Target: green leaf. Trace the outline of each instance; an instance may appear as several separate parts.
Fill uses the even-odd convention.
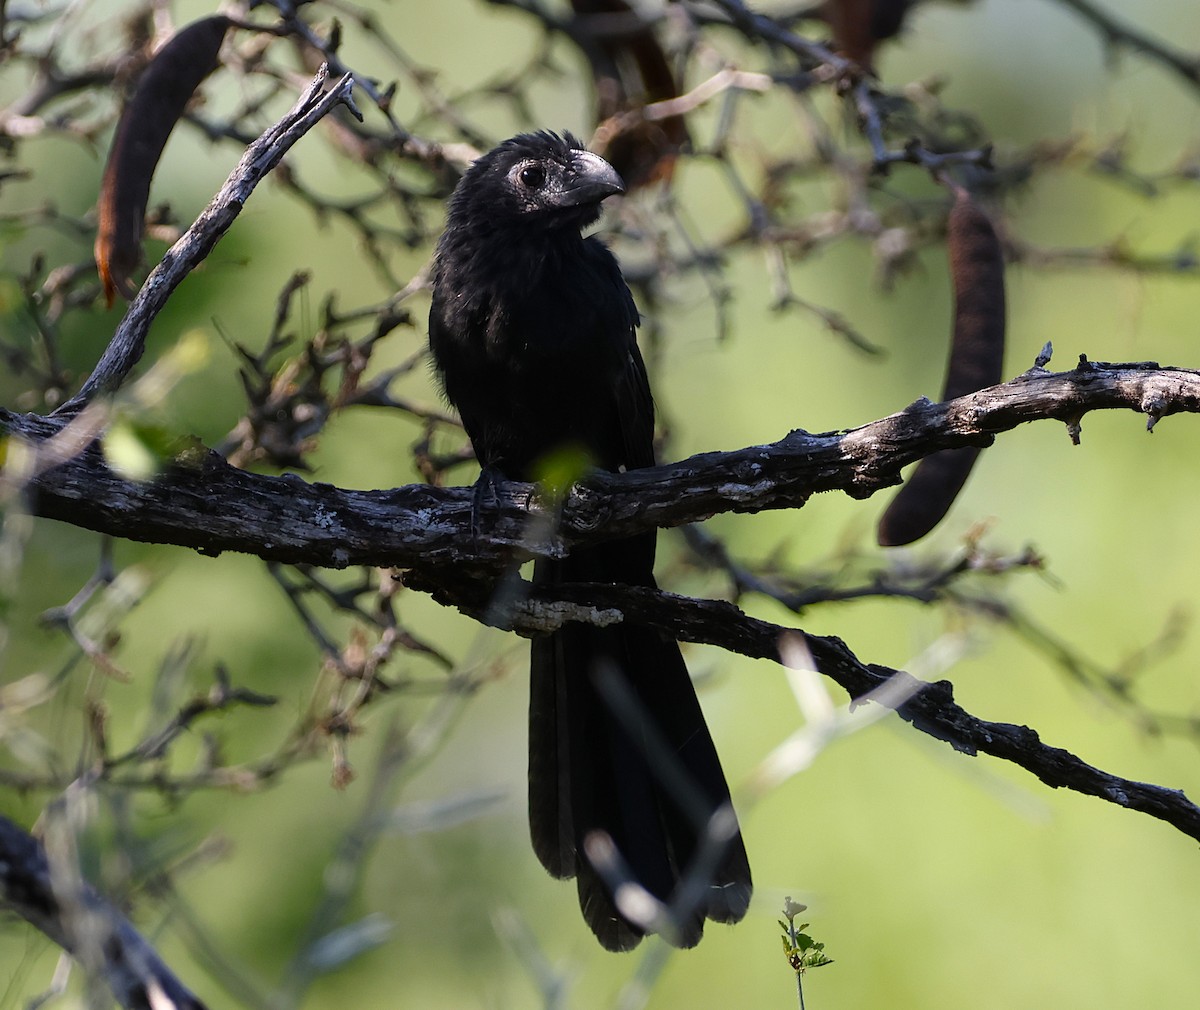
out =
[[[594,461],[588,452],[580,446],[573,445],[556,449],[539,459],[534,468],[534,477],[553,501],[560,501],[569,490],[572,484],[586,474],[594,466]]]
[[[161,468],[165,457],[155,448],[160,441],[150,431],[126,418],[118,418],[104,436],[102,446],[105,458],[109,466],[123,478],[134,481],[145,481],[154,477]]]

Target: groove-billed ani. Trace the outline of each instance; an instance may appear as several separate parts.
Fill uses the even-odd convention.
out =
[[[451,197],[447,226],[437,251],[429,330],[431,351],[448,397],[458,410],[486,474],[531,481],[545,455],[561,448],[582,451],[596,465],[612,471],[653,465],[653,406],[645,370],[636,342],[637,310],[614,257],[600,240],[579,233],[598,218],[602,199],[625,189],[613,168],[571,136],[542,133],[514,137],[473,163]],[[582,914],[605,948],[622,951],[636,946],[644,931],[619,914],[612,895],[584,854],[584,841],[593,831],[609,834],[635,879],[661,900],[669,900],[696,853],[702,828],[675,790],[664,785],[637,738],[655,737],[672,749],[701,797],[701,818],[729,803],[729,790],[678,645],[656,631],[626,622],[602,628],[576,623],[532,642],[529,763],[529,811],[533,846],[548,871],[558,878],[577,877]],[[590,582],[653,586],[654,531],[535,564],[534,580],[541,583]],[[735,834],[720,856],[698,908],[676,925],[668,939],[687,947],[699,942],[705,917],[726,922],[741,920],[749,903],[752,879],[740,834]],[[597,691],[596,672],[618,671],[625,679],[643,720],[616,717]]]

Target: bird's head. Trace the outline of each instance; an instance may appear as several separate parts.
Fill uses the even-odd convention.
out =
[[[450,202],[450,223],[487,223],[509,229],[519,227],[538,232],[581,229],[599,218],[601,201],[626,189],[619,175],[604,159],[584,149],[582,142],[567,132],[560,136],[546,131],[512,137],[475,161],[461,180]]]

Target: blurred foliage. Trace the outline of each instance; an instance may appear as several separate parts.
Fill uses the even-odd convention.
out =
[[[89,878],[131,913],[175,970],[212,1006],[794,1006],[795,994],[777,948],[776,908],[795,893],[838,964],[807,979],[807,1006],[951,1007],[1193,1005],[1200,865],[1193,842],[1156,821],[1041,785],[1018,771],[954,753],[890,718],[821,752],[809,770],[742,807],[759,892],[749,918],[682,954],[604,955],[579,921],[572,887],[547,879],[529,852],[524,821],[525,645],[407,592],[386,573],[282,570],[252,559],[121,542],[25,515],[8,499],[0,548],[0,812],[29,827],[65,788],[91,790],[82,854]],[[400,82],[387,111],[411,135],[407,148],[370,154],[332,127],[307,137],[156,321],[144,370],[203,340],[210,349],[116,427],[108,449],[147,469],[179,438],[196,438],[246,465],[359,488],[473,480],[468,454],[424,363],[425,267],[455,173],[470,152],[530,126],[588,132],[594,124],[593,76],[579,46],[537,17],[567,18],[567,6],[461,0],[415,4],[308,2],[299,12],[322,38],[340,22],[340,59],[384,87]],[[1195,419],[1169,418],[1148,437],[1139,417],[1091,414],[1076,449],[1056,423],[1011,432],[988,451],[945,525],[920,546],[885,555],[870,536],[884,499],[819,498],[799,512],[717,517],[702,528],[742,570],[801,597],[798,618],[679,532],[662,537],[660,571],[666,588],[700,596],[736,596],[748,612],[846,639],[862,658],[905,668],[949,635],[968,644],[948,674],[970,712],[1035,727],[1045,739],[1124,776],[1200,792],[1196,631]],[[634,286],[669,458],[863,423],[940,389],[951,311],[941,235],[948,198],[926,166],[897,163],[884,175],[833,87],[789,88],[784,53],[703,21],[736,5],[646,4],[674,53],[688,53],[688,88],[726,69],[763,76],[769,89],[731,88],[687,112],[693,154],[679,159],[670,186],[643,188],[604,223]],[[929,2],[875,58],[899,150],[914,135],[932,152],[995,145],[990,183],[1009,255],[1009,376],[1027,368],[1048,338],[1061,368],[1078,356],[1194,366],[1200,93],[1157,55],[1097,30],[1072,2]],[[208,2],[12,2],[0,5],[11,50],[0,74],[0,404],[43,412],[79,386],[122,313],[103,309],[91,264],[92,211],[119,98],[152,36],[213,11]],[[152,189],[148,264],[200,210],[253,136],[286,106],[312,69],[288,45],[245,33],[170,143]],[[686,650],[732,783],[744,782],[803,718],[780,670],[696,646]],[[58,951],[19,922],[0,931],[5,1006],[23,1006],[49,987]],[[28,113],[19,109],[48,50],[109,74]],[[1200,10],[1168,0],[1149,0],[1121,13],[1153,39],[1200,39]],[[788,4],[762,5],[808,39],[826,30]],[[386,136],[389,121],[360,94],[369,129]]]

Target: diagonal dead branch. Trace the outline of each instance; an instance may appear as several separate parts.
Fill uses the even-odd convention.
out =
[[[356,112],[351,98],[353,79],[347,73],[327,91],[322,91],[329,71],[323,66],[289,112],[251,144],[221,189],[189,229],[164,256],[139,291],[92,374],[77,394],[59,408],[57,414],[74,414],[99,394],[117,389],[142,356],[150,326],[178,285],[205,259],[231,225],[258,183],[277,165],[291,147],[337,105],[344,104]]]
[[[1189,800],[1183,791],[1126,779],[1094,767],[1067,750],[1043,743],[1034,728],[979,719],[955,702],[951,682],[924,683],[901,671],[860,660],[838,637],[813,635],[751,617],[728,602],[692,599],[648,588],[589,584],[529,587],[528,603],[514,607],[510,615],[514,630],[523,631],[532,626],[539,630],[544,608],[529,606],[550,602],[576,604],[571,612],[577,617],[590,610],[609,622],[623,617],[660,628],[679,640],[712,645],[753,658],[785,663],[781,651],[786,641],[800,636],[817,669],[844,689],[852,700],[861,699],[889,683],[912,682],[896,712],[919,730],[969,755],[988,754],[1023,768],[1048,785],[1096,797],[1164,821],[1193,838],[1200,840],[1200,808]],[[446,603],[450,598],[441,586],[433,591]],[[459,585],[458,601],[461,605],[467,595]]]

